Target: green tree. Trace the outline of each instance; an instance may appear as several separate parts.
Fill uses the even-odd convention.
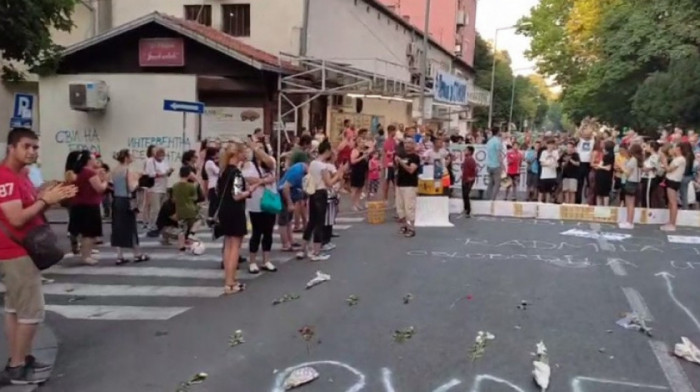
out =
[[[15,63],[21,63],[25,64],[35,71],[40,72],[50,69],[55,63],[60,47],[53,43],[51,37],[51,30],[68,31],[73,27],[71,16],[74,8],[78,0],[5,0],[0,3],[0,52],[2,56],[2,79],[7,80],[20,80],[24,78],[24,73]]]

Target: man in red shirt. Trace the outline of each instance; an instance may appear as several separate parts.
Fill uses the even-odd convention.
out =
[[[473,146],[469,145],[464,152],[464,159],[462,165],[462,194],[464,205],[464,211],[465,217],[469,218],[471,213],[470,196],[472,188],[475,183],[477,175],[477,164],[473,156],[475,151]]]
[[[517,190],[519,181],[520,170],[523,158],[523,153],[520,151],[518,142],[514,142],[512,147],[508,146],[508,150],[506,154],[507,168],[507,174],[510,179],[510,185],[507,186],[505,190],[505,200],[508,199],[509,190],[513,188],[513,201],[516,201]]]
[[[45,187],[38,196],[27,174],[26,167],[37,161],[38,137],[32,130],[21,128],[15,128],[9,132],[7,142],[7,155],[0,168],[0,241],[0,269],[6,289],[5,298],[5,330],[9,343],[10,358],[5,371],[12,384],[33,384],[45,382],[52,365],[39,363],[30,353],[33,339],[39,323],[44,320],[44,302],[40,272],[23,247],[12,239],[10,234],[21,241],[31,229],[46,223],[42,215],[47,207],[74,196],[78,189],[72,185],[54,185]]]

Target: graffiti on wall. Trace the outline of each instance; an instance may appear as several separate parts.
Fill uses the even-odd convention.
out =
[[[142,137],[128,137],[126,147],[130,150],[134,159],[146,159],[146,153],[149,145],[153,145],[161,147],[165,149],[166,159],[171,162],[180,162],[181,160],[183,151],[191,148],[192,144],[190,138],[184,138],[184,144],[182,136],[146,136]]]
[[[69,151],[88,150],[99,155],[101,153],[100,138],[96,128],[90,127],[85,128],[73,129],[61,129],[55,133],[55,140],[58,144],[65,145]]]

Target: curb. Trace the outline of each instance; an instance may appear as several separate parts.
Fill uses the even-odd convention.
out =
[[[55,364],[59,349],[58,340],[52,329],[46,324],[41,324],[34,339],[34,347],[32,353],[39,361],[56,365]],[[16,385],[4,385],[0,387],[0,392],[33,392],[38,391],[39,387],[38,385],[26,385],[22,386]]]

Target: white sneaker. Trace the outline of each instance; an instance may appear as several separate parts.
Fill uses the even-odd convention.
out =
[[[89,257],[82,260],[84,264],[91,266],[97,265],[99,262],[99,260],[92,257]]]
[[[634,229],[634,224],[632,224],[628,222],[620,222],[618,226],[621,229]]]
[[[319,254],[315,255],[310,255],[309,259],[314,262],[323,261],[325,261],[329,259],[330,257],[330,255],[324,254]]]
[[[321,248],[322,251],[330,251],[336,248],[336,245],[332,243],[328,243],[324,245]]]

